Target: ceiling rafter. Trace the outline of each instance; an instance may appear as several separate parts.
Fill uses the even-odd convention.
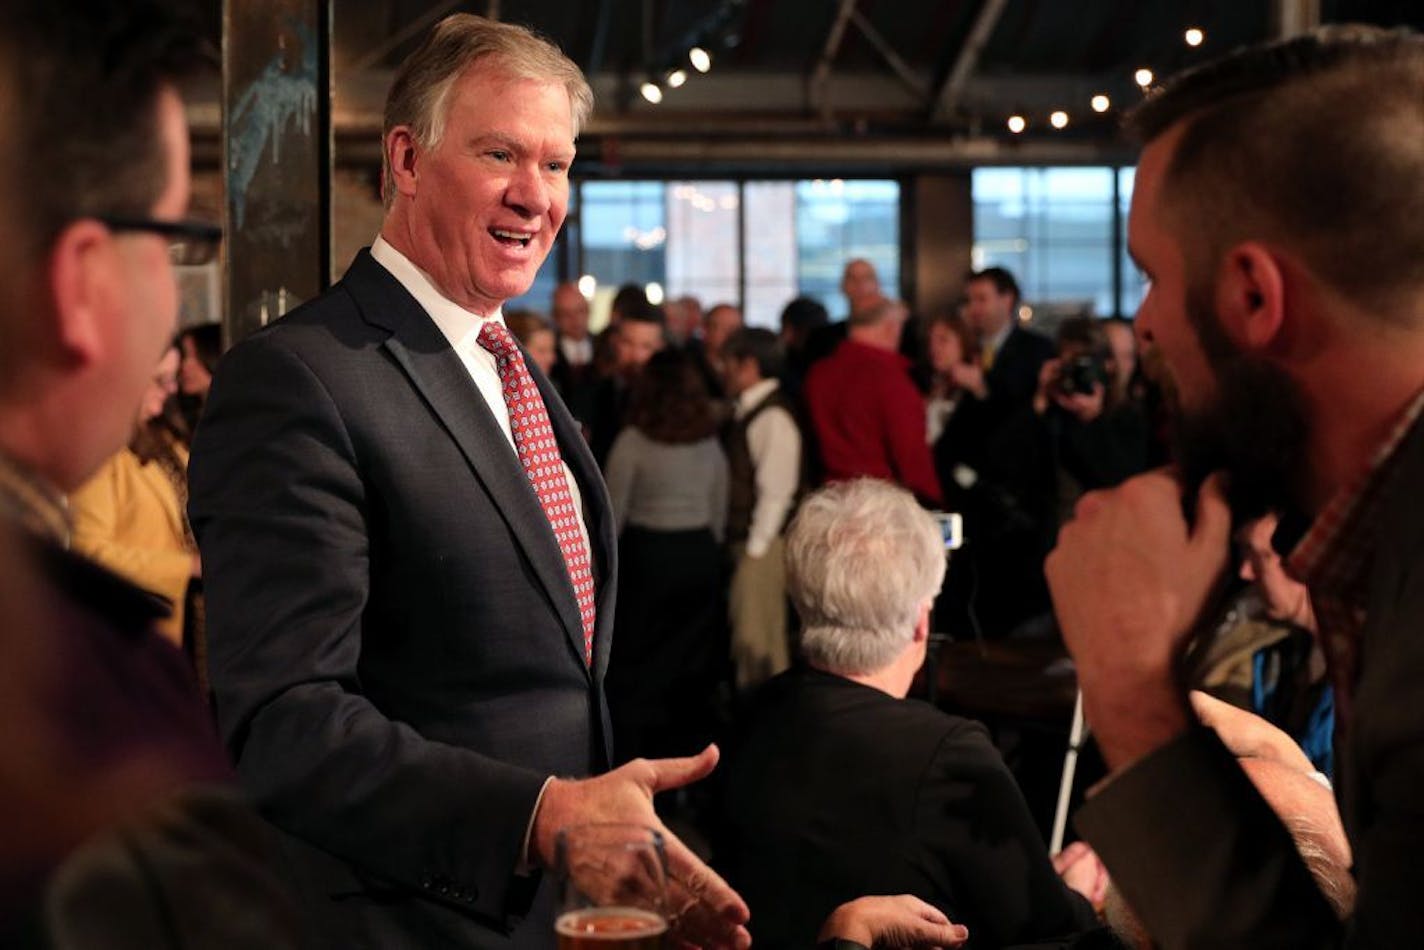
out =
[[[959,110],[969,81],[977,67],[983,51],[1007,6],[1008,0],[985,0],[973,25],[955,61],[934,101],[930,114],[930,122],[945,122],[951,120]]]

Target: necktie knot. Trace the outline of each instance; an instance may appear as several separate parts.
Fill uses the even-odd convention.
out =
[[[517,351],[512,336],[503,324],[494,320],[489,320],[484,323],[477,336],[477,341],[480,346],[497,357],[508,358],[511,353]]]

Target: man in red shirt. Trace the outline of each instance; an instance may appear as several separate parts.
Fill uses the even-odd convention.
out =
[[[831,481],[867,476],[895,482],[913,492],[922,503],[937,505],[942,497],[926,439],[924,400],[909,376],[909,362],[898,352],[901,333],[908,314],[903,302],[887,300],[849,316],[847,339],[841,343],[832,356],[816,364],[809,373],[804,390],[826,480]]]

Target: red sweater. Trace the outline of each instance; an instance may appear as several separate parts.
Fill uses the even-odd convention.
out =
[[[828,482],[866,476],[897,482],[924,501],[939,504],[942,495],[927,442],[924,399],[909,377],[909,362],[900,354],[846,339],[831,356],[813,365],[806,379],[804,393]]]

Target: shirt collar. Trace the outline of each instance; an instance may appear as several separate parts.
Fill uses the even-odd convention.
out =
[[[580,340],[574,340],[561,334],[558,337],[559,347],[566,360],[571,363],[583,363],[591,359],[593,349],[592,336],[586,336]]]
[[[736,417],[740,419],[746,415],[763,400],[778,388],[778,382],[775,378],[760,380],[739,394],[737,398]]]
[[[1424,411],[1424,391],[1420,391],[1401,414],[1359,474],[1337,490],[1290,553],[1287,563],[1288,572],[1311,590],[1312,595],[1342,595],[1356,592],[1366,569],[1370,543],[1381,519],[1384,489],[1395,469],[1399,448]]]
[[[503,323],[502,308],[489,315],[476,314],[449,300],[436,286],[430,276],[382,237],[378,235],[371,246],[371,256],[388,270],[430,316],[455,350],[462,352],[476,346],[479,332],[487,322]]]
[[[71,530],[69,512],[65,496],[38,476],[17,462],[0,453],[0,517],[16,522],[25,530],[68,548]]]
[[[1011,316],[1009,321],[994,336],[987,339],[983,342],[983,348],[996,355],[1015,327],[1015,319]]]

